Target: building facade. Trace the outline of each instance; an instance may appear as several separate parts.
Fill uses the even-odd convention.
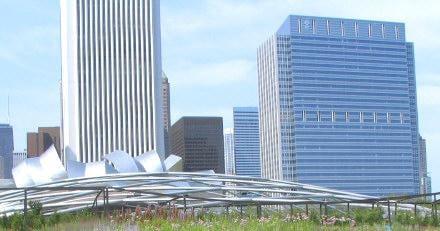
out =
[[[419,145],[413,44],[405,41],[405,25],[401,23],[300,16],[289,16],[276,33],[258,48],[258,68],[262,169],[263,177],[272,179],[293,180],[306,183],[375,196],[410,194],[419,193]]]
[[[127,0],[123,1],[115,0],[102,1],[82,0],[61,0],[62,87],[62,145],[65,159],[71,159],[83,162],[89,162],[101,160],[102,155],[118,150],[125,151],[134,156],[153,150],[163,155],[163,144],[162,94],[161,87],[162,81],[161,60],[159,0]]]
[[[35,157],[39,156],[47,150],[52,145],[54,145],[56,149],[59,154],[61,153],[60,142],[61,138],[60,133],[60,127],[39,127],[37,132],[33,132],[27,133],[27,153],[29,157]]]
[[[168,78],[163,71],[162,76],[163,74],[162,81],[162,94],[163,98],[162,100],[163,102],[162,107],[163,111],[164,131],[164,144],[165,156],[167,157],[171,154],[169,146],[170,146],[169,137],[169,132],[171,125],[171,121],[170,100],[170,85],[168,79]]]
[[[8,124],[0,124],[0,154],[2,161],[0,162],[2,162],[0,166],[1,176],[4,179],[8,179],[12,178],[13,155],[14,146],[13,137],[13,127]]]
[[[257,177],[261,177],[260,150],[259,115],[257,107],[233,107],[234,138],[235,170],[237,176],[238,175]]]
[[[25,152],[14,152],[13,155],[13,167],[15,167],[19,164],[24,160],[28,158],[28,154]]]
[[[422,194],[426,194],[431,192],[429,188],[430,188],[430,176],[428,175],[427,162],[426,142],[424,138],[420,136],[419,138],[420,154],[420,180],[420,193]]]
[[[220,117],[183,117],[171,126],[171,150],[174,155],[182,156],[183,162],[183,171],[190,172],[208,170],[213,170],[217,173],[224,173],[225,168],[224,157],[223,119]]]
[[[224,129],[224,150],[225,170],[225,174],[231,175],[235,175],[235,166],[234,147],[234,134],[233,129],[229,128],[225,128],[227,129]]]

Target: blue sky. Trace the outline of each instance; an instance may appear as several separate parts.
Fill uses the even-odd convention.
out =
[[[440,161],[440,25],[440,2],[433,0],[420,1],[346,0],[208,0],[161,0],[162,26],[162,45],[163,67],[171,82],[172,120],[175,121],[184,115],[211,115],[224,117],[225,128],[232,125],[232,106],[257,106],[256,49],[260,43],[273,34],[286,17],[291,14],[398,21],[406,23],[407,40],[415,43],[420,132],[427,140],[429,170],[432,174],[434,190],[440,191]],[[11,123],[14,127],[16,151],[22,151],[26,144],[26,132],[36,130],[37,126],[51,126],[58,125],[60,120],[59,82],[61,77],[60,62],[59,0],[0,0],[0,122],[7,122],[7,95],[11,96]]]

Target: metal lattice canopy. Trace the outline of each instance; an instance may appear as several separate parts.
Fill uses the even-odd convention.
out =
[[[43,205],[44,213],[79,211],[86,208],[106,207],[110,206],[117,207],[128,205],[172,204],[177,207],[203,208],[250,205],[287,205],[340,204],[360,201],[377,200],[378,198],[293,182],[279,181],[250,177],[216,174],[212,171],[206,171],[190,173],[182,172],[169,172],[180,170],[182,161],[180,157],[172,155],[163,161],[156,152],[149,152],[134,158],[124,152],[118,151],[103,156],[103,161],[91,163],[82,163],[74,161],[67,161],[67,171],[62,164],[53,146],[39,157],[28,159],[13,169],[13,176],[17,188],[0,189],[0,214],[10,214],[21,211],[26,208],[29,201],[38,201]]]

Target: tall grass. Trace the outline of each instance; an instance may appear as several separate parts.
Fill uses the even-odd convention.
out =
[[[383,212],[379,209],[355,209],[348,214],[344,214],[338,211],[329,209],[327,215],[320,215],[319,210],[311,209],[307,214],[300,210],[295,210],[291,212],[274,211],[269,209],[264,209],[261,217],[257,217],[256,211],[250,208],[244,209],[242,213],[237,210],[231,210],[229,214],[218,210],[185,210],[174,207],[150,206],[143,208],[137,207],[133,209],[127,208],[122,208],[105,215],[87,210],[77,213],[55,214],[43,217],[41,204],[32,201],[27,216],[18,213],[11,216],[0,219],[0,229],[7,230],[167,230],[171,231],[178,230],[236,230],[240,231],[261,230],[339,230],[389,230],[387,222],[383,216]],[[439,222],[430,216],[422,216],[414,217],[412,213],[399,212],[392,225],[392,230],[438,230]]]

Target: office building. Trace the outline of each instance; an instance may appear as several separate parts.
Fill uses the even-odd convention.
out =
[[[0,162],[2,162],[0,166],[1,177],[4,179],[8,179],[12,178],[12,172],[13,158],[12,156],[14,148],[13,135],[13,127],[8,124],[0,124],[0,154],[2,161]]]
[[[234,136],[233,129],[227,127],[224,131],[224,149],[225,169],[225,174],[231,175],[235,175],[235,166],[234,147]]]
[[[58,153],[61,153],[60,144],[60,127],[39,127],[37,132],[31,132],[27,133],[27,153],[29,157],[35,157],[39,156],[47,150],[52,145],[54,145]]]
[[[413,44],[405,40],[405,25],[401,23],[301,16],[289,16],[276,33],[258,48],[258,68],[262,169],[263,177],[311,184],[375,196],[411,194],[419,193],[419,147],[416,92]]]
[[[427,164],[426,142],[426,141],[423,137],[419,136],[419,143],[420,149],[419,147],[420,153],[420,163],[419,161],[420,167],[420,193],[423,194],[429,193],[429,186],[430,180],[428,175]]]
[[[163,95],[162,103],[163,101],[162,108],[163,112],[164,130],[164,144],[165,156],[167,157],[171,154],[169,148],[170,145],[169,140],[169,131],[171,126],[171,122],[170,101],[170,85],[168,79],[168,78],[165,73],[161,73],[163,74],[162,81],[162,97]]]
[[[103,155],[116,150],[126,151],[132,156],[137,156],[148,151],[154,150],[163,156],[164,146],[162,103],[162,84],[159,0],[111,0],[103,1],[61,0],[62,87],[62,144],[65,159],[77,160],[83,162],[100,161]]]
[[[427,187],[426,185],[427,190],[426,193],[432,193],[432,186],[431,177],[429,173],[428,173],[426,181],[427,183],[426,182]]]
[[[13,155],[13,167],[15,167],[28,157],[26,152],[14,152]]]
[[[3,157],[4,156],[0,155],[0,179],[4,179],[4,172],[3,170],[4,166],[4,162]]]
[[[213,170],[217,173],[224,173],[225,168],[224,157],[223,119],[219,117],[183,117],[171,126],[171,152],[176,155],[181,156],[183,160],[183,171],[194,172],[194,171]]]
[[[257,177],[261,177],[260,153],[259,120],[258,108],[254,107],[233,107],[234,138],[235,170],[237,176],[238,175]]]

